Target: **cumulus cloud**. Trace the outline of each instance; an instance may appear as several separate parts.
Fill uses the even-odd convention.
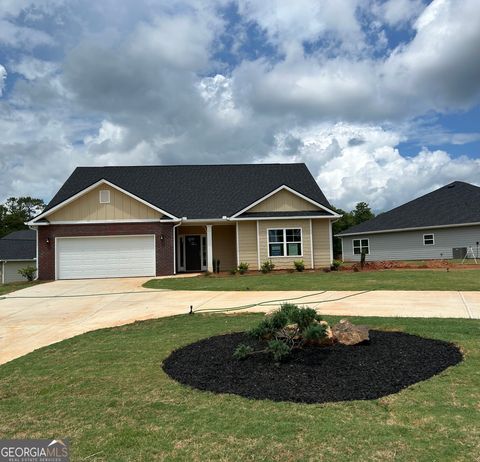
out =
[[[0,98],[2,95],[3,91],[7,74],[5,67],[0,64]]]
[[[475,0],[435,0],[426,6],[419,0],[301,0],[297,2],[236,0],[234,19],[227,17],[231,3],[226,0],[207,2],[195,0],[158,1],[138,0],[66,3],[59,0],[6,0],[0,3],[0,19],[7,27],[0,30],[0,41],[10,52],[0,68],[0,93],[5,79],[12,78],[7,97],[0,99],[0,168],[4,175],[0,184],[0,200],[11,195],[28,194],[49,198],[76,165],[305,161],[334,205],[350,208],[359,200],[368,200],[377,211],[388,208],[457,178],[477,182],[474,174],[480,166],[478,159],[452,156],[444,149],[433,148],[440,142],[456,145],[479,141],[479,134],[465,130],[454,132],[439,125],[422,125],[418,117],[472,107],[479,103],[480,11]],[[407,158],[398,148],[413,137],[426,146]],[[407,43],[389,43],[392,28],[412,37]]]

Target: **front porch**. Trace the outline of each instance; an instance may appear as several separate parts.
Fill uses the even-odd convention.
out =
[[[237,266],[237,241],[236,224],[220,224],[183,224],[175,228],[175,256],[176,272],[197,272],[206,271],[213,272],[215,268],[218,264],[221,271],[227,271]]]

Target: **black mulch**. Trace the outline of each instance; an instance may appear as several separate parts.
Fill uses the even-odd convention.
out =
[[[370,343],[353,346],[336,345],[328,347],[311,347],[295,351],[287,362],[275,365],[266,354],[258,354],[241,361],[232,358],[232,354],[239,343],[246,343],[258,348],[262,345],[242,333],[236,333],[208,338],[174,351],[164,362],[163,368],[170,377],[182,383],[198,389],[219,393],[231,393],[254,399],[263,399],[309,403],[318,403],[342,401],[376,399],[399,391],[415,383],[425,380],[462,361],[462,355],[457,347],[444,341],[429,339],[398,332],[370,331]]]

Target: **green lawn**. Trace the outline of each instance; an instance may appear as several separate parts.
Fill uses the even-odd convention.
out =
[[[190,290],[222,290],[226,291],[235,290],[307,290],[311,291],[324,290],[480,290],[480,271],[474,270],[414,270],[385,270],[386,271],[352,272],[343,271],[326,273],[319,272],[268,274],[264,275],[260,273],[244,275],[213,277],[200,276],[187,278],[153,279],[144,284],[146,288],[157,289]]]
[[[21,282],[8,283],[4,284],[0,284],[0,296],[9,293],[35,285],[40,283],[43,281],[34,281],[30,282],[26,281],[19,281]]]
[[[480,452],[480,343],[480,320],[361,318],[361,322],[376,328],[394,329],[455,342],[467,355],[464,362],[431,379],[379,400],[313,405],[248,400],[234,395],[217,395],[188,388],[170,379],[161,368],[161,363],[173,349],[208,336],[250,328],[262,315],[243,314],[234,316],[216,315],[188,315],[143,322],[117,328],[95,331],[34,352],[0,367],[0,438],[69,438],[72,445],[72,461],[148,461],[157,460],[202,461],[209,460],[242,461],[254,460],[289,461],[371,460],[384,461],[476,461]]]

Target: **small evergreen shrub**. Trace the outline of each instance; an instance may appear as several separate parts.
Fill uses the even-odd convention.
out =
[[[261,266],[261,272],[265,274],[270,272],[275,268],[275,264],[270,260],[266,260]]]
[[[305,265],[303,260],[297,260],[299,261],[294,261],[294,266],[297,272],[303,272],[305,268]]]
[[[33,281],[37,270],[36,269],[35,267],[31,266],[27,266],[27,267],[19,269],[18,271],[18,275],[19,274],[30,282]]]
[[[253,348],[247,345],[243,344],[239,344],[235,350],[232,356],[236,359],[241,360],[246,358],[253,352]]]
[[[233,268],[231,269],[230,270],[230,274],[232,275],[236,275],[237,272],[237,268]]]
[[[238,265],[237,270],[239,274],[244,274],[247,270],[248,272],[249,264],[245,262],[242,262]]]
[[[274,361],[278,363],[288,357],[293,349],[301,348],[307,343],[311,343],[320,342],[327,337],[328,325],[314,309],[306,307],[301,308],[294,304],[288,303],[284,303],[280,309],[268,315],[259,323],[254,327],[248,331],[248,335],[258,340],[263,340],[268,342],[265,348],[257,351],[243,344],[239,344],[233,355],[237,359],[244,359],[253,354],[258,353],[269,353],[272,357]]]
[[[288,344],[283,341],[278,339],[273,340],[269,341],[267,349],[272,356],[275,362],[277,363],[283,360],[288,356],[289,356],[291,352],[291,348]]]
[[[340,260],[333,260],[331,267],[331,270],[336,271],[338,271],[342,263]]]

